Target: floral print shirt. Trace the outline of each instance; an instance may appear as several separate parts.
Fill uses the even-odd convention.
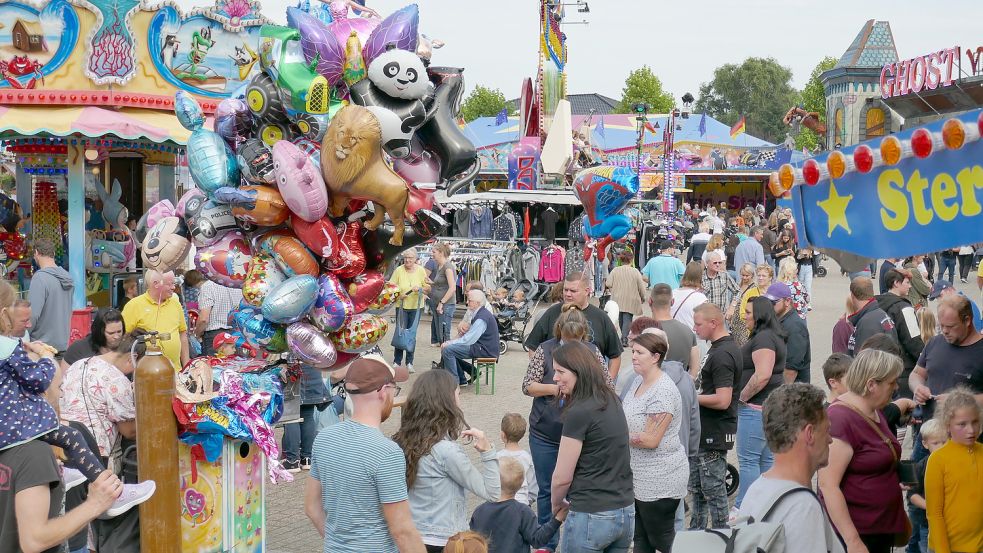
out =
[[[109,456],[118,438],[116,423],[135,419],[135,405],[133,385],[119,369],[98,357],[93,357],[75,362],[67,369],[62,383],[61,415],[64,420],[79,422],[87,426],[97,440],[101,456]]]

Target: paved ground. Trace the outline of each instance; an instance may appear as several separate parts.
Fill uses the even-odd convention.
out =
[[[520,413],[527,417],[532,399],[523,395],[520,388],[527,366],[527,354],[514,342],[498,364],[495,394],[475,396],[472,388],[462,395],[463,410],[470,424],[487,432],[498,446],[499,425],[503,414],[510,411]],[[303,553],[321,550],[322,542],[303,512],[303,489],[308,473],[302,471],[292,483],[267,487],[267,548],[274,553]],[[807,321],[811,335],[812,382],[822,387],[821,365],[831,352],[830,332],[843,310],[848,286],[848,278],[840,276],[835,262],[829,261],[826,265],[831,276],[815,279],[813,285],[813,309]],[[438,359],[439,349],[429,347],[429,318],[421,322],[418,338],[419,347],[415,364],[419,371],[428,370],[431,361]],[[973,299],[979,298],[974,275],[971,284],[956,284]],[[399,424],[398,410],[382,429],[388,435],[394,434]],[[631,370],[630,358],[626,354],[622,363],[623,370]],[[382,342],[384,351],[390,354],[389,337]],[[411,376],[409,386],[404,385],[403,394],[407,393],[416,376]],[[472,496],[469,502],[471,510],[477,506],[478,501]],[[736,456],[732,453],[731,462],[736,465]]]

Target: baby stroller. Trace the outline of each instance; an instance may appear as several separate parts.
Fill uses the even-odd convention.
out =
[[[527,325],[531,319],[533,310],[531,298],[538,292],[538,286],[533,282],[523,279],[508,291],[510,295],[517,289],[524,290],[526,302],[513,314],[508,313],[495,315],[500,336],[499,345],[499,356],[504,355],[508,350],[508,342],[515,342],[525,347],[523,343]]]

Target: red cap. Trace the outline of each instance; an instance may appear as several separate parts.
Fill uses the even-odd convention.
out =
[[[221,332],[214,337],[212,345],[212,348],[217,351],[222,346],[227,344],[236,345],[236,338],[227,332]]]

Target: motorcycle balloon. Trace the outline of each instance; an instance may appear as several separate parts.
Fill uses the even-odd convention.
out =
[[[286,338],[289,349],[295,355],[304,363],[320,369],[325,369],[337,363],[337,352],[331,340],[310,324],[302,322],[297,322],[289,326],[286,331]]]
[[[338,264],[339,241],[335,225],[331,222],[330,218],[326,216],[312,223],[307,222],[292,213],[289,220],[294,233],[315,255],[319,255],[327,265]]]
[[[314,165],[310,158],[297,146],[290,142],[280,141],[273,146],[274,172],[279,191],[290,211],[305,221],[313,223],[322,218],[327,211],[328,203],[327,191],[319,170]]]
[[[229,145],[234,150],[244,141],[252,135],[252,115],[245,101],[238,98],[225,98],[217,106],[214,117],[214,129]]]
[[[361,353],[367,351],[377,344],[387,333],[390,323],[384,318],[366,313],[354,315],[351,320],[344,328],[329,336],[338,351],[350,353]]]
[[[170,271],[182,267],[187,260],[187,256],[191,248],[191,243],[188,229],[184,221],[177,217],[165,217],[150,230],[142,243],[141,250],[141,256],[146,268],[164,272]]]
[[[242,186],[239,190],[251,196],[251,202],[240,204],[234,207],[232,213],[237,218],[261,226],[277,226],[285,222],[289,215],[289,210],[278,190],[269,186],[251,185]]]
[[[272,257],[263,250],[255,253],[249,265],[249,270],[242,285],[243,299],[249,304],[256,307],[260,307],[268,293],[287,278],[277,266]]]
[[[366,258],[360,234],[361,230],[361,225],[358,221],[339,224],[336,228],[339,240],[339,252],[336,260],[326,260],[326,268],[341,279],[353,278],[364,271],[366,267]]]
[[[262,140],[255,138],[249,138],[238,147],[237,158],[243,178],[251,184],[272,185],[275,181],[273,170],[273,159],[271,151]]]
[[[317,298],[310,312],[309,317],[313,324],[324,332],[335,332],[344,327],[355,313],[355,308],[352,301],[341,282],[334,274],[322,274],[318,280],[318,291]]]
[[[261,311],[264,318],[275,323],[287,324],[296,322],[305,316],[314,304],[318,293],[318,282],[315,277],[308,275],[302,275],[289,278],[271,290],[263,301]]]
[[[227,233],[211,245],[198,248],[195,257],[195,267],[207,278],[223,286],[234,288],[241,288],[249,272],[252,253],[249,242],[244,234],[238,229]]]
[[[311,253],[305,248],[301,241],[286,229],[276,229],[259,237],[256,242],[257,247],[271,255],[280,270],[288,277],[300,275],[310,275],[316,277],[319,273],[318,265]]]
[[[370,304],[375,301],[383,290],[386,282],[382,273],[375,271],[367,271],[355,276],[351,281],[346,282],[348,294],[351,298],[355,308],[355,313],[361,313],[367,310]]]

